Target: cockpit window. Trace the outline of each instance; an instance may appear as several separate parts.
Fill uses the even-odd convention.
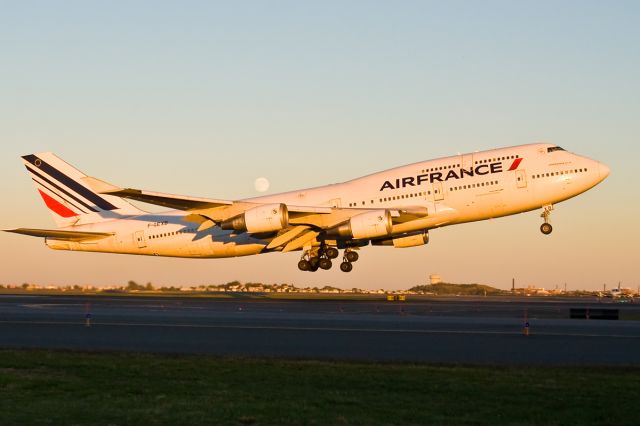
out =
[[[562,147],[556,146],[555,147],[551,147],[547,148],[547,151],[548,153],[556,151],[565,151]]]

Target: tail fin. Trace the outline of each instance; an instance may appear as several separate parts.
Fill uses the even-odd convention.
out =
[[[135,215],[144,213],[122,198],[114,196],[98,194],[91,189],[90,182],[91,178],[67,163],[52,153],[47,152],[43,153],[26,155],[22,159],[44,202],[50,211],[58,227],[62,228],[70,226],[108,221],[127,215]]]

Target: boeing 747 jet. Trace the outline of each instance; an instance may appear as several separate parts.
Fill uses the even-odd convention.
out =
[[[489,150],[419,162],[379,172],[342,183],[241,200],[222,200],[184,196],[119,187],[86,175],[49,152],[22,156],[29,174],[57,225],[57,229],[18,228],[6,231],[44,238],[45,244],[51,249],[176,257],[211,258],[242,256],[273,252],[302,251],[298,266],[301,271],[329,270],[342,249],[341,271],[350,272],[358,258],[358,249],[367,245],[405,248],[428,244],[430,229],[500,217],[540,209],[543,222],[540,227],[542,234],[551,234],[552,228],[549,218],[555,204],[581,194],[604,180],[609,174],[609,168],[602,163],[567,151],[556,145],[541,143]],[[147,213],[126,201],[133,200],[172,209],[164,213]]]

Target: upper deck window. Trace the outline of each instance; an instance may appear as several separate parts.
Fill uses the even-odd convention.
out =
[[[562,147],[556,146],[555,147],[551,147],[547,148],[547,152],[549,153],[555,151],[565,151]]]

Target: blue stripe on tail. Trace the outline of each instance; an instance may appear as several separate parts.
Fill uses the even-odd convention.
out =
[[[22,158],[43,171],[86,199],[94,203],[98,207],[103,210],[116,210],[118,208],[74,180],[70,178],[52,166],[36,156],[36,155],[31,154],[22,157]]]

